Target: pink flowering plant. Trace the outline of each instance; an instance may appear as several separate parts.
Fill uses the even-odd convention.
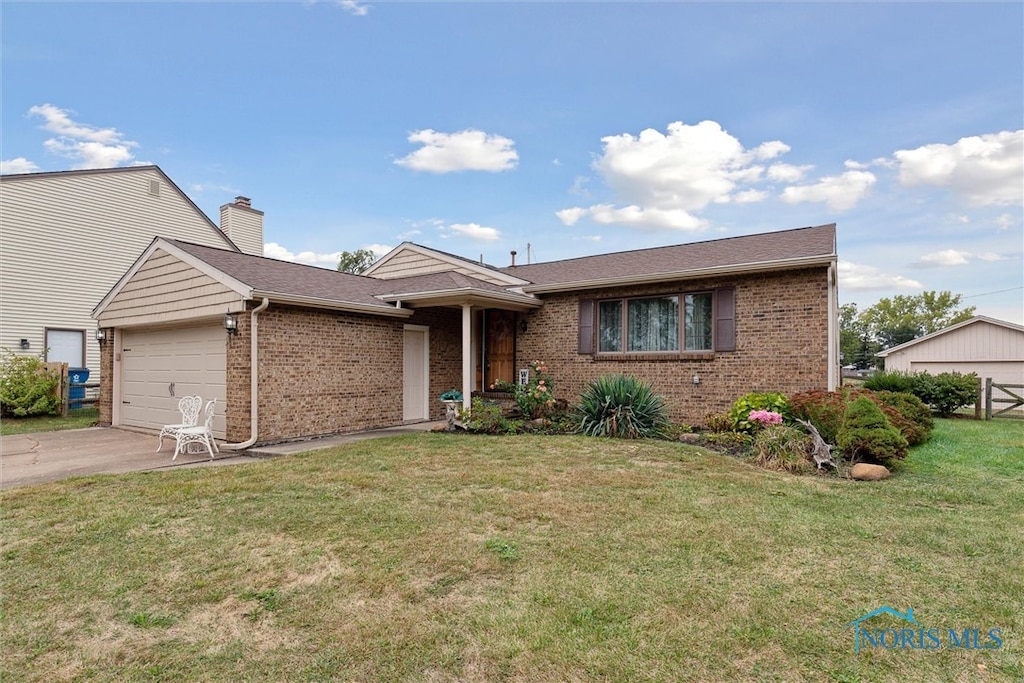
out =
[[[779,413],[768,410],[754,410],[748,416],[748,420],[752,423],[758,424],[762,427],[766,427],[772,425],[782,424],[783,420],[783,416]]]
[[[777,392],[753,392],[741,397],[734,402],[729,412],[729,418],[732,422],[734,430],[751,434],[761,430],[768,426],[781,424],[790,419],[791,413],[786,396]]]
[[[554,379],[545,362],[535,359],[530,365],[530,378],[526,384],[518,384],[510,382],[498,381],[489,388],[512,393],[517,405],[524,417],[531,418],[538,418],[548,416],[557,403],[553,395],[554,385]]]

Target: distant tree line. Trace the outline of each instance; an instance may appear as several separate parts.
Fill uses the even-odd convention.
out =
[[[843,366],[851,365],[858,369],[868,369],[877,365],[876,353],[969,319],[974,316],[976,307],[959,308],[963,295],[948,292],[926,291],[919,295],[898,295],[892,298],[883,298],[871,307],[859,312],[856,303],[844,304],[840,310],[840,349]]]

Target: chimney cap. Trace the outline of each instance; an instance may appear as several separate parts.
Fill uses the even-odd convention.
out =
[[[236,196],[234,204],[246,207],[251,207],[251,199],[247,197],[243,196]]]

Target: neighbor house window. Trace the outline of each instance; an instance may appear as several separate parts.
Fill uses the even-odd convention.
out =
[[[598,353],[647,353],[689,351],[707,351],[713,349],[713,296],[711,292],[691,294],[598,301]]]

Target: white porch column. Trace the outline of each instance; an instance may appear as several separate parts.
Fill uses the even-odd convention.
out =
[[[472,316],[471,314],[472,308],[470,304],[462,304],[462,383],[463,407],[468,410],[471,406],[471,395],[473,383],[472,352]]]

